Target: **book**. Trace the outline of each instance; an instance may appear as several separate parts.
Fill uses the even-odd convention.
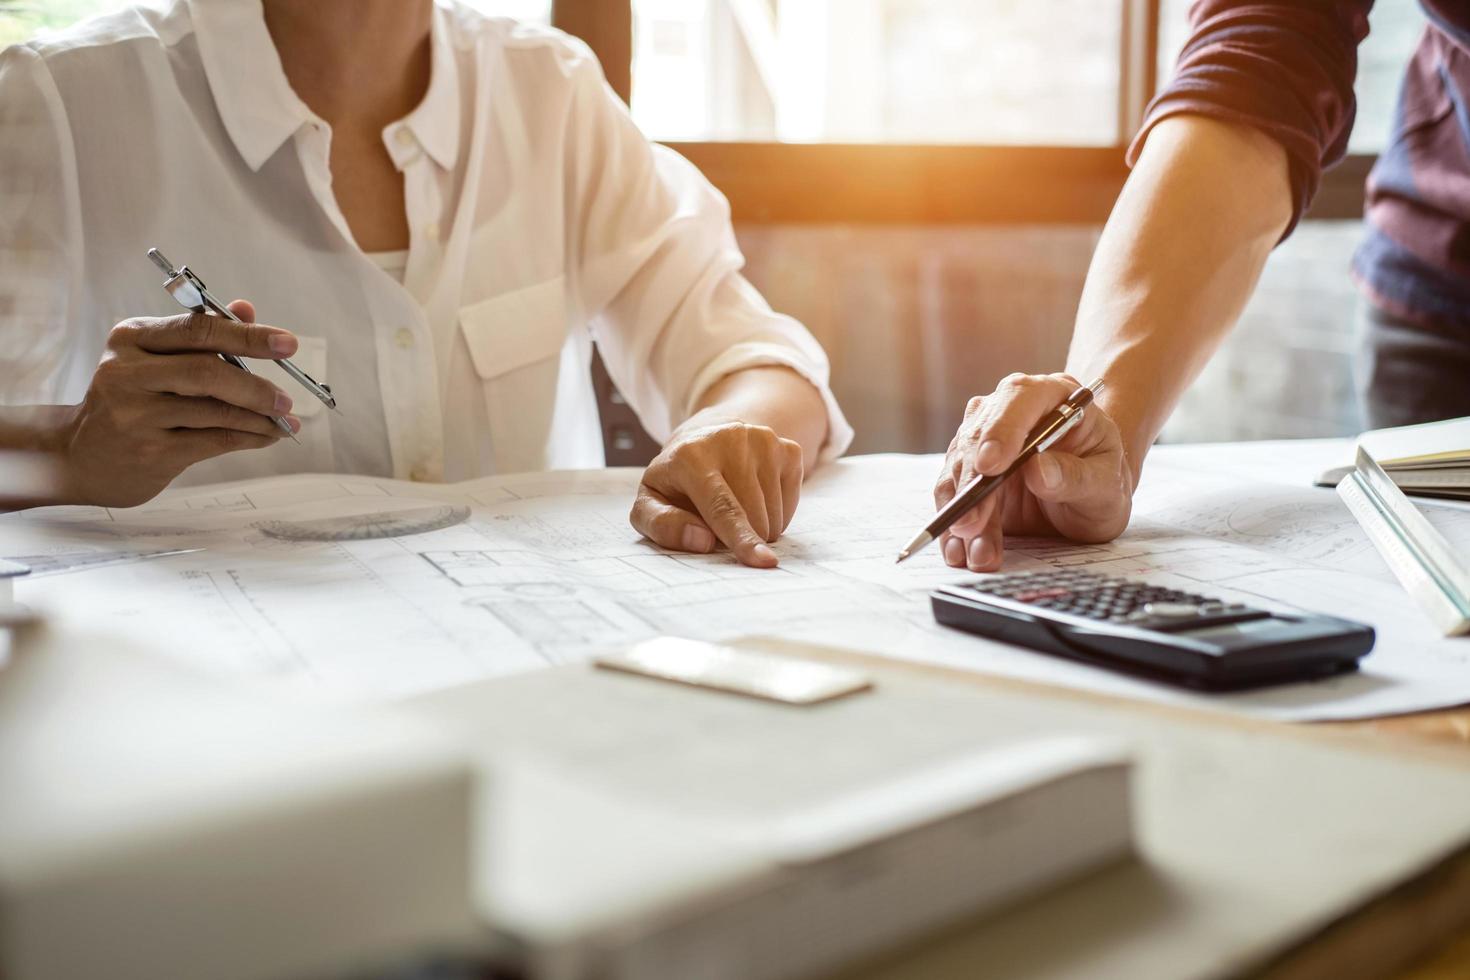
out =
[[[489,769],[482,796],[483,835],[477,874],[482,915],[503,949],[502,965],[516,975],[557,978],[624,977],[772,980],[819,975],[981,913],[1006,909],[1134,854],[1132,752],[1124,741],[1071,728],[1021,734],[1008,726],[934,721],[952,699],[945,689],[890,685],[805,708],[578,665],[443,692],[404,703],[405,708],[447,724],[481,747]]]
[[[1367,431],[1358,438],[1356,447],[1367,450],[1399,488],[1409,495],[1465,500],[1470,500],[1470,417],[1437,422]],[[1323,473],[1316,482],[1319,486],[1336,486],[1355,469],[1355,464],[1349,463]]]

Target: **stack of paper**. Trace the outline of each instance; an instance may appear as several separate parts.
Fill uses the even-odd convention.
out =
[[[1358,446],[1368,451],[1402,490],[1413,495],[1470,500],[1470,417],[1439,422],[1365,432],[1358,440]],[[1350,465],[1323,473],[1318,482],[1323,485],[1335,485],[1354,468]]]

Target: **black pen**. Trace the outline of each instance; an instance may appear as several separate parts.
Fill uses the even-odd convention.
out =
[[[1050,448],[1083,418],[1086,408],[1106,384],[1101,378],[1087,386],[1076,388],[1064,402],[1042,419],[1030,434],[1022,451],[1006,470],[997,475],[977,477],[959,491],[951,501],[937,513],[934,519],[906,545],[895,561],[902,562],[935,540],[964,515],[990,495],[1037,454]]]
[[[151,248],[146,255],[167,275],[163,288],[185,308],[197,313],[211,313],[236,323],[243,322],[211,293],[200,278],[186,266],[175,269],[170,261],[155,248]],[[285,373],[304,387],[315,397],[330,409],[337,410],[337,402],[328,385],[316,381],[287,358],[273,360]],[[219,354],[221,358],[233,366],[251,373],[242,359],[233,355]],[[277,425],[289,436],[295,439],[294,434],[283,418],[275,418]]]

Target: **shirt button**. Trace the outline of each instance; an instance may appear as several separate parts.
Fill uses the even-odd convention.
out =
[[[428,468],[422,464],[413,467],[410,473],[410,477],[413,482],[428,482],[430,479],[430,474]]]
[[[399,348],[407,350],[412,348],[415,344],[415,340],[413,332],[407,328],[400,328],[395,335],[395,342]]]
[[[410,147],[415,143],[415,138],[411,130],[406,127],[401,127],[396,132],[394,138],[399,145],[405,147]]]
[[[441,230],[438,223],[430,223],[423,229],[425,237],[431,241],[438,242]]]

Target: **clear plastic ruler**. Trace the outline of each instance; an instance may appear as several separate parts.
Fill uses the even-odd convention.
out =
[[[1403,586],[1445,635],[1458,635],[1470,632],[1470,571],[1445,539],[1397,487],[1370,454],[1359,447],[1355,469],[1338,484],[1337,491]]]

